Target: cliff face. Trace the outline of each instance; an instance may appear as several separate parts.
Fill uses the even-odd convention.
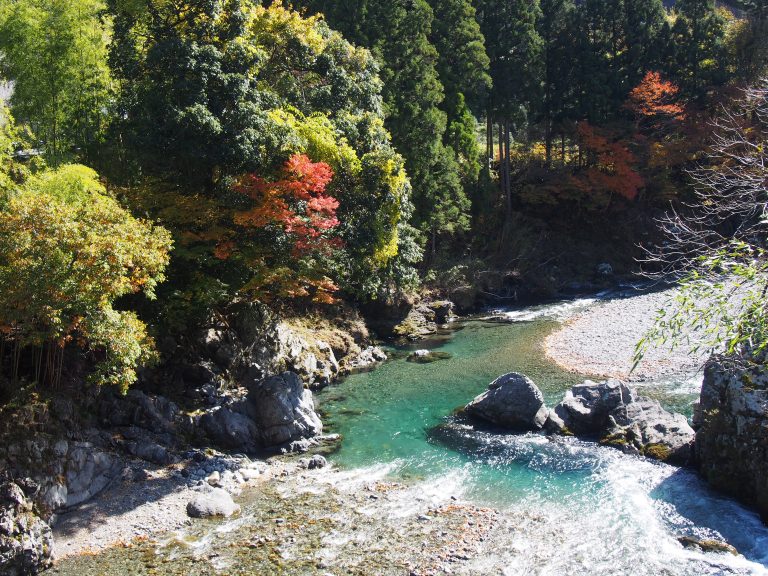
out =
[[[751,365],[720,357],[712,357],[706,365],[700,403],[694,422],[698,429],[696,436],[696,451],[701,473],[712,486],[729,494],[758,509],[764,521],[768,523],[768,366]]]

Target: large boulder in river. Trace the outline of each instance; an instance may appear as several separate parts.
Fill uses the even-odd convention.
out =
[[[265,449],[283,447],[293,442],[315,437],[322,433],[322,424],[314,408],[312,392],[305,388],[301,378],[293,372],[286,372],[251,384],[247,396],[226,406],[214,408],[201,416],[198,421],[200,428],[214,444],[224,449],[249,452]]]
[[[601,443],[614,446],[631,453],[638,453],[650,458],[681,465],[690,464],[693,460],[693,450],[695,434],[684,415],[671,413],[663,409],[658,401],[643,398],[639,398],[619,410],[615,410],[609,418],[609,425],[601,439]]]
[[[764,364],[746,362],[739,358],[712,357],[705,367],[700,403],[697,414],[696,454],[701,474],[713,486],[757,508],[764,521],[768,521],[768,372]]]
[[[548,412],[541,392],[531,379],[521,373],[509,373],[498,378],[490,384],[487,391],[477,397],[464,408],[468,415],[507,429],[522,431],[542,429],[547,419]]]
[[[563,400],[555,407],[554,412],[562,421],[569,432],[575,435],[599,434],[605,430],[608,424],[608,419],[612,412],[621,409],[635,399],[632,391],[623,383],[617,380],[610,380],[600,383],[596,383],[588,380],[582,384],[574,386],[566,394]]]
[[[685,416],[664,410],[657,401],[640,397],[624,383],[617,380],[609,380],[599,383],[587,381],[583,384],[572,387],[566,394],[562,402],[556,406],[547,423],[548,430],[555,432],[599,439],[602,444],[617,447],[628,453],[641,454],[648,457],[677,464],[689,464],[693,458],[694,431],[689,425]]]
[[[51,528],[35,512],[32,502],[18,485],[12,482],[5,482],[0,485],[0,574],[7,576],[24,576],[37,573],[51,565],[52,537]]]
[[[304,387],[302,380],[292,372],[285,373],[271,377],[252,386],[249,390],[247,401],[249,414],[253,419],[259,429],[262,444],[266,447],[276,446],[304,438],[310,438],[322,434],[322,423],[314,408],[312,392]]]
[[[229,493],[223,489],[214,487],[202,486],[196,495],[194,495],[188,503],[186,509],[189,516],[195,518],[229,517],[240,512],[240,506],[234,502]]]

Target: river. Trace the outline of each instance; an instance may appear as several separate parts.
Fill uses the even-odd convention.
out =
[[[184,533],[154,543],[62,563],[60,573],[81,576],[106,573],[145,574],[430,574],[651,575],[768,574],[768,529],[754,513],[711,490],[692,472],[574,439],[550,440],[540,435],[501,435],[454,426],[444,431],[455,409],[467,403],[499,375],[513,370],[526,373],[540,386],[549,405],[555,405],[568,387],[583,380],[583,376],[566,373],[544,358],[541,341],[573,311],[600,304],[590,299],[507,312],[468,321],[418,346],[438,349],[450,357],[426,365],[406,361],[409,349],[391,350],[393,358],[372,372],[357,374],[317,395],[327,431],[344,435],[339,450],[329,457],[335,468],[306,485],[288,481],[272,490],[243,493],[243,515],[234,521],[198,523]],[[435,534],[418,528],[418,521],[437,521],[437,510],[449,510],[451,501],[493,512],[493,527],[471,545],[474,553],[431,569],[407,570],[408,556],[431,548],[432,538],[453,537],[452,527]],[[696,392],[695,377],[643,384],[642,393],[659,398],[666,406],[689,414]],[[278,535],[271,523],[286,523],[303,527],[295,534],[293,550],[282,542],[270,549],[277,560],[260,550],[261,544],[245,547],[257,534]],[[682,536],[726,541],[740,550],[739,556],[684,548],[677,540]],[[382,498],[363,494],[388,483],[400,487]],[[421,546],[407,540],[415,533],[424,534]],[[299,562],[302,553],[311,556],[311,562]],[[310,514],[300,506],[318,508]],[[315,528],[327,519],[326,528]]]

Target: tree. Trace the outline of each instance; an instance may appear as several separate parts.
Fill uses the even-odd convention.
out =
[[[152,299],[156,287],[164,278],[171,242],[168,232],[145,221],[135,219],[108,195],[92,170],[81,165],[64,165],[56,170],[45,171],[29,179],[20,192],[13,194],[0,214],[0,335],[3,350],[12,345],[10,366],[0,366],[15,380],[18,376],[22,354],[28,350],[33,357],[30,374],[35,381],[57,384],[60,380],[65,351],[71,344],[87,351],[96,365],[90,378],[93,383],[115,385],[125,389],[136,379],[135,368],[153,355],[152,341],[145,326],[133,312],[115,310],[114,303],[121,296],[141,292]],[[5,361],[5,354],[0,354],[0,363]]]
[[[545,155],[545,163],[548,167],[551,163],[555,125],[564,123],[569,114],[569,108],[572,104],[573,63],[569,55],[569,48],[571,40],[569,36],[569,26],[575,7],[573,0],[541,0],[541,16],[536,27],[542,40],[543,64],[543,100],[541,108],[541,120],[544,125]]]
[[[328,193],[338,200],[339,234],[344,243],[342,252],[325,273],[351,297],[376,298],[394,283],[411,281],[412,249],[407,217],[412,211],[410,185],[384,125],[382,86],[375,59],[367,49],[353,46],[317,16],[305,17],[277,2],[266,8],[248,0],[194,0],[185,3],[186,11],[180,16],[177,4],[156,0],[140,3],[112,0],[116,36],[111,48],[111,60],[123,87],[119,103],[123,112],[114,127],[114,139],[125,144],[127,156],[141,168],[135,201],[160,216],[173,228],[178,240],[173,280],[183,286],[216,284],[218,289],[205,291],[225,300],[246,283],[254,272],[235,259],[223,260],[213,257],[236,236],[233,214],[243,209],[244,195],[233,193],[233,182],[246,173],[269,179],[297,153],[329,165],[335,176],[328,186]],[[252,234],[248,250],[271,249],[271,239]]]
[[[105,115],[110,99],[110,78],[107,63],[108,30],[101,16],[105,6],[101,0],[26,0],[4,3],[0,8],[0,68],[5,76],[15,83],[10,105],[18,121],[30,123],[37,135],[43,139],[48,159],[55,165],[68,155],[97,155],[106,124]]]
[[[669,38],[669,30],[662,0],[623,0],[624,6],[624,19],[623,26],[625,47],[621,54],[621,64],[623,68],[623,87],[625,91],[637,85],[648,71],[657,69],[663,64],[665,51]]]
[[[379,5],[374,13],[376,25],[383,32],[374,46],[374,52],[387,65],[382,69],[383,93],[389,128],[396,146],[403,154],[414,191],[415,224],[430,234],[433,254],[435,250],[438,235],[468,229],[469,202],[461,183],[459,169],[454,152],[442,142],[447,128],[447,115],[440,108],[443,101],[443,88],[437,72],[437,52],[429,40],[433,18],[432,12],[425,0],[397,0]]]
[[[475,116],[483,111],[492,83],[489,73],[489,59],[486,52],[485,42],[476,17],[475,9],[469,0],[429,0],[434,14],[434,22],[430,39],[437,52],[437,72],[446,92],[441,108],[447,115],[447,128],[444,139],[445,145],[452,149],[458,162],[463,188],[469,190],[476,187],[481,167],[480,158],[481,154],[476,135],[477,123]]]
[[[258,261],[250,266],[256,269],[256,276],[242,289],[256,294],[263,301],[274,297],[309,297],[317,303],[334,303],[333,293],[339,288],[325,275],[326,267],[322,265],[322,260],[331,256],[340,246],[340,238],[334,234],[339,224],[336,214],[340,202],[326,194],[326,188],[333,178],[333,170],[325,162],[313,163],[306,155],[296,154],[288,160],[275,180],[268,180],[253,174],[243,175],[234,186],[235,191],[249,197],[254,205],[248,210],[235,213],[234,222],[241,227],[253,227],[275,234],[274,241],[266,246],[256,257]],[[230,240],[219,244],[217,254],[222,259],[229,258],[235,246]]]
[[[493,133],[493,124],[499,123],[499,174],[502,193],[505,203],[505,229],[510,224],[512,213],[512,197],[510,157],[511,133],[516,129],[523,133],[528,126],[529,118],[536,109],[541,98],[541,60],[542,42],[535,26],[540,16],[539,2],[526,0],[482,0],[478,12],[490,59],[490,67],[493,86],[488,105],[489,133]],[[493,139],[489,138],[489,156],[493,155],[492,145]]]
[[[635,199],[645,182],[635,168],[637,160],[626,144],[607,131],[597,129],[586,122],[580,122],[577,127],[580,145],[584,150],[583,165],[573,177],[573,183],[589,197],[592,205],[601,208],[608,207],[615,196],[631,201]]]
[[[663,80],[659,72],[648,72],[640,83],[631,91],[626,106],[635,115],[638,126],[642,124],[658,129],[663,127],[671,122],[679,121],[685,118],[684,107],[678,103],[679,88],[670,81]]]
[[[713,0],[679,0],[675,7],[676,18],[672,30],[672,45],[673,53],[670,76],[675,79],[687,97],[700,100],[708,87],[724,83],[727,78],[726,69],[726,56],[724,47],[725,21],[716,9]]]
[[[768,343],[768,311],[765,297],[768,292],[768,254],[765,249],[768,238],[768,198],[765,184],[768,177],[768,151],[764,145],[768,136],[768,80],[764,80],[746,92],[743,98],[731,108],[725,110],[713,126],[712,142],[706,160],[692,174],[696,192],[696,202],[683,214],[671,212],[659,222],[666,241],[647,254],[647,270],[654,277],[680,279],[681,290],[659,314],[655,325],[637,347],[638,362],[648,347],[664,342],[674,345],[688,339],[692,330],[697,328],[699,341],[697,349],[743,355],[748,358],[763,357]]]
[[[485,41],[477,20],[476,10],[469,0],[430,0],[434,18],[430,39],[437,52],[437,72],[445,91],[446,111],[449,115],[449,124],[458,117],[451,112],[463,108],[457,100],[463,95],[467,108],[476,116],[483,112],[492,83],[489,73],[490,61],[486,52]]]

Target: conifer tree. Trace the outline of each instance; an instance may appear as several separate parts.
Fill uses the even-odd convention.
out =
[[[543,63],[543,98],[541,116],[545,141],[545,162],[549,167],[552,157],[553,139],[556,125],[564,121],[572,104],[571,88],[573,83],[573,64],[569,54],[570,38],[568,34],[570,20],[573,16],[575,5],[573,0],[541,0],[541,14],[537,27],[542,41]]]
[[[459,165],[461,177],[465,190],[476,187],[481,166],[480,161],[481,152],[476,137],[476,116],[483,111],[491,85],[489,70],[489,59],[486,52],[485,41],[476,18],[476,11],[469,0],[430,0],[435,17],[430,38],[438,53],[437,70],[445,91],[445,98],[441,108],[446,112],[448,125],[444,143],[453,150]]]
[[[623,53],[624,82],[622,86],[623,91],[629,90],[639,82],[649,70],[658,70],[663,60],[663,51],[669,36],[669,30],[662,0],[624,0],[624,18],[625,44],[626,48]]]
[[[396,147],[406,157],[406,167],[413,182],[417,224],[430,234],[435,249],[437,234],[467,229],[468,201],[460,181],[459,168],[452,150],[442,143],[447,127],[447,115],[440,108],[444,98],[442,85],[437,72],[437,51],[429,41],[433,16],[431,9],[424,0],[395,0],[378,5],[374,12],[378,40],[374,46],[374,52],[385,65],[381,73],[384,84],[383,92],[389,127]]]
[[[414,218],[418,227],[428,234],[434,248],[439,235],[453,233],[468,228],[469,202],[461,182],[462,172],[456,153],[450,144],[455,140],[448,136],[448,115],[445,110],[445,91],[438,71],[439,54],[429,38],[433,37],[434,14],[427,0],[394,0],[387,2],[352,3],[336,0],[307,0],[298,4],[324,14],[329,24],[353,41],[361,43],[372,50],[381,67],[382,93],[387,119],[386,123],[397,149],[406,158],[406,167],[413,186]],[[451,110],[455,132],[463,132],[462,123],[468,119],[463,108],[456,105]],[[468,53],[460,58],[468,70],[477,62],[477,46],[470,46]],[[481,40],[466,22],[465,38],[474,37],[473,43]],[[470,83],[455,84],[456,104],[460,103],[458,96]],[[459,41],[446,37],[446,43]]]
[[[676,79],[685,95],[695,100],[703,97],[707,87],[723,83],[726,79],[726,58],[724,45],[725,25],[723,17],[717,12],[713,0],[679,0],[675,6],[676,18],[672,31],[672,44],[673,50],[671,76]]]
[[[488,50],[493,87],[488,105],[488,117],[497,121],[499,125],[499,140],[500,178],[502,193],[505,200],[505,221],[510,222],[512,212],[510,154],[511,132],[522,132],[528,127],[529,116],[541,100],[541,64],[542,42],[535,26],[540,15],[539,1],[525,0],[484,0],[479,3],[478,14]],[[489,124],[489,133],[495,123],[491,120]]]

